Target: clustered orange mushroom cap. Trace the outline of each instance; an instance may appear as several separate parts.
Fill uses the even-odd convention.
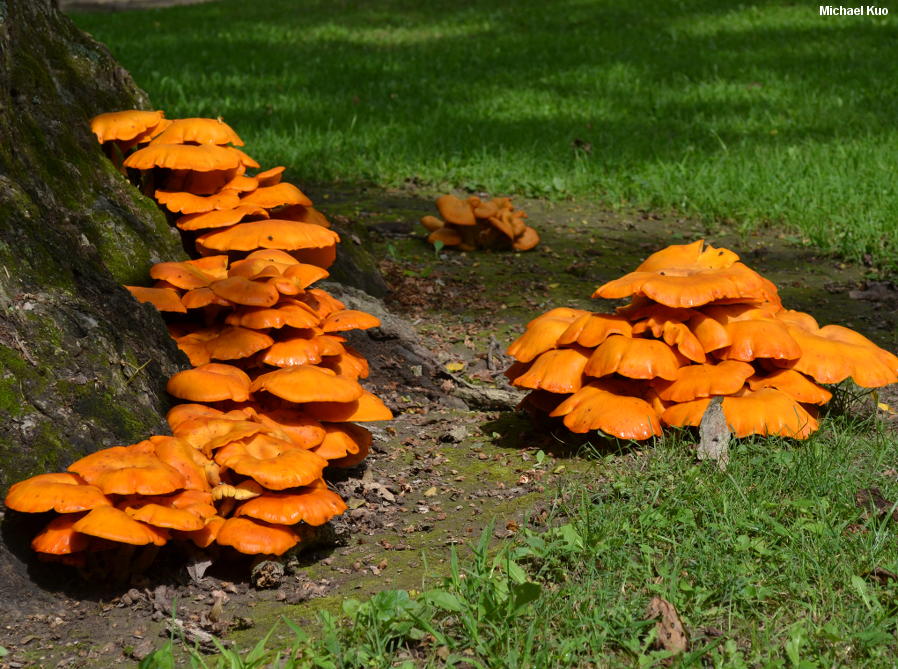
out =
[[[516,361],[505,373],[514,385],[531,390],[521,405],[530,412],[561,418],[566,428],[578,434],[596,430],[619,438],[639,440],[661,435],[663,426],[698,426],[712,397],[721,396],[724,415],[734,436],[775,435],[804,440],[818,428],[817,407],[830,401],[831,392],[819,384],[835,384],[850,378],[861,387],[871,388],[898,382],[898,358],[852,330],[832,324],[821,328],[811,315],[784,308],[774,284],[740,262],[734,252],[699,242],[671,246],[649,256],[635,271],[598,287],[593,297],[632,300],[609,315],[562,307],[553,309],[530,322],[525,331],[507,350]]]
[[[426,240],[433,245],[439,242],[448,247],[455,247],[463,251],[472,251],[478,248],[512,249],[522,251],[530,250],[540,242],[537,231],[523,222],[527,215],[523,210],[515,210],[509,198],[495,198],[486,202],[475,196],[462,200],[452,194],[439,197],[435,202],[441,217],[424,216],[420,221],[430,234]]]
[[[352,422],[392,419],[390,409],[358,383],[368,376],[368,362],[345,341],[342,332],[379,326],[378,318],[347,307],[311,284],[326,277],[339,239],[300,189],[281,181],[282,166],[246,177],[245,167],[259,165],[232,145],[244,144],[231,128],[218,119],[164,120],[162,112],[117,112],[96,117],[91,125],[101,144],[114,143],[126,166],[142,171],[141,184],[165,206],[182,234],[196,240],[198,259],[158,263],[149,270],[154,286],[128,288],[137,300],[152,304],[166,317],[171,335],[193,366],[169,378],[168,393],[184,401],[167,415],[174,436],[153,436],[140,443],[101,450],[74,462],[66,473],[39,475],[11,486],[5,504],[16,511],[59,513],[31,544],[42,557],[80,565],[88,553],[124,544],[159,546],[174,538],[204,547],[225,546],[250,554],[281,554],[302,540],[304,526],[317,526],[346,510],[345,502],[323,481],[326,468],[354,467],[364,459],[373,440],[370,431]]]

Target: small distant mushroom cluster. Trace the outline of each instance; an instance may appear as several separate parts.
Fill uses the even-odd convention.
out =
[[[430,233],[426,240],[433,245],[438,242],[447,247],[455,247],[463,251],[471,251],[481,248],[498,249],[530,250],[541,241],[536,230],[523,223],[527,215],[523,210],[515,210],[509,198],[495,198],[485,201],[475,196],[462,200],[452,195],[443,195],[435,201],[441,217],[425,216],[419,221]]]
[[[5,502],[11,510],[35,513],[54,511],[58,514],[31,543],[41,557],[83,567],[91,555],[114,549],[114,554],[144,546],[140,559],[144,564],[168,540],[181,540],[215,552],[223,545],[245,554],[281,555],[301,541],[310,526],[319,526],[348,508],[322,479],[326,467],[354,467],[366,457],[372,442],[371,432],[354,423],[392,419],[390,409],[358,383],[369,375],[367,360],[346,343],[343,331],[380,325],[376,317],[351,309],[311,283],[327,277],[339,237],[299,188],[280,181],[282,167],[247,176],[245,169],[260,166],[235,146],[243,144],[231,128],[218,119],[165,120],[161,112],[130,111],[99,115],[91,124],[107,155],[127,169],[134,182],[152,193],[184,235],[191,236],[199,257],[187,261],[158,263],[150,269],[153,287],[127,286],[137,300],[153,304],[165,316],[170,333],[193,367],[168,379],[168,393],[184,401],[166,416],[173,436],[153,436],[136,444],[104,449],[74,462],[65,473],[42,474],[12,485]]]
[[[898,358],[851,329],[836,325],[820,327],[812,315],[784,308],[774,284],[742,263],[734,252],[699,242],[671,246],[649,256],[634,272],[600,286],[592,297],[632,300],[611,314],[556,307],[530,322],[525,331],[507,350],[516,360],[505,373],[514,386],[531,389],[521,407],[536,415],[561,418],[568,430],[575,433],[599,432],[623,439],[642,440],[662,435],[662,426],[698,426],[713,397],[722,397],[722,411],[733,436],[770,435],[804,439],[818,429],[817,408],[831,400],[831,392],[818,384],[836,384],[850,378],[860,387],[872,388],[898,382]]]

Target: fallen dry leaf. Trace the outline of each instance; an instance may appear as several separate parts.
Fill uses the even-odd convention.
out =
[[[646,610],[646,620],[659,619],[655,626],[656,634],[656,646],[675,654],[684,653],[688,648],[688,637],[686,631],[674,606],[669,601],[655,595]]]
[[[887,514],[891,513],[893,519],[898,520],[898,510],[896,510],[896,504],[885,499],[878,487],[872,487],[865,489],[860,489],[855,495],[856,505],[860,508],[865,510],[861,517],[866,520],[872,516],[881,517]],[[875,510],[875,514],[870,512]]]

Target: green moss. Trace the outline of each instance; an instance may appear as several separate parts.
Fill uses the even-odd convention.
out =
[[[4,416],[9,417],[17,417],[23,414],[24,397],[21,391],[21,386],[14,376],[10,375],[0,377],[0,417]]]

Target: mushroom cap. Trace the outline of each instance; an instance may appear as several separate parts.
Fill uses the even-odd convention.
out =
[[[529,226],[525,226],[521,234],[515,238],[512,244],[513,248],[518,251],[526,251],[531,249],[538,245],[540,238],[539,234],[535,229]]]
[[[516,386],[533,389],[541,389],[556,393],[574,393],[582,387],[584,369],[590,357],[591,351],[579,348],[553,349],[542,353],[530,365],[526,372],[513,379],[512,383]]]
[[[230,325],[237,325],[255,330],[273,328],[277,329],[287,326],[299,329],[318,327],[321,319],[308,305],[297,300],[282,299],[275,307],[248,307],[235,310],[225,318],[225,322]]]
[[[709,245],[705,246],[704,240],[698,240],[692,243],[681,245],[673,245],[652,254],[637,267],[637,271],[655,272],[672,267],[687,267],[703,269],[723,269],[731,266],[739,260],[739,256],[730,250],[721,248],[717,249]]]
[[[444,227],[445,223],[440,219],[434,216],[429,215],[421,218],[420,222],[430,234],[435,231]]]
[[[169,410],[166,416],[166,420],[173,431],[176,431],[180,426],[186,422],[201,418],[213,418],[223,415],[223,411],[201,404],[191,403],[177,404]]]
[[[218,464],[244,476],[251,477],[263,486],[271,490],[280,490],[307,485],[320,476],[324,468],[327,464],[327,460],[303,448],[296,447],[293,443],[259,433],[246,442],[233,442],[218,450],[215,455],[215,460]]]
[[[323,268],[328,268],[335,262],[336,256],[336,244],[318,248],[310,248],[294,250],[291,253],[301,262],[316,265]]]
[[[343,377],[357,380],[367,378],[370,370],[367,360],[359,353],[350,347],[346,345],[344,352],[336,355],[328,356],[323,356],[319,365],[320,366],[331,370],[338,375]]]
[[[575,344],[589,348],[593,348],[599,345],[611,334],[618,334],[628,337],[632,336],[632,326],[623,316],[615,315],[584,312],[566,328],[557,339],[557,345],[564,346]]]
[[[259,376],[252,382],[251,389],[253,393],[263,390],[294,403],[317,402],[348,402],[358,399],[364,393],[361,387],[356,381],[336,376],[333,372],[311,365],[282,368]]]
[[[520,362],[529,362],[545,351],[555,348],[559,345],[559,339],[578,318],[589,313],[582,310],[563,308],[556,308],[529,322],[524,333],[513,342],[507,350],[507,354]]]
[[[211,358],[219,360],[228,360],[243,359],[268,348],[275,342],[271,337],[258,331],[237,326],[228,326],[221,329],[216,337],[206,342],[205,346]]]
[[[879,387],[898,382],[898,367],[888,364],[889,358],[885,358],[878,352],[887,353],[878,348],[834,339],[833,334],[844,338],[844,333],[823,328],[814,333],[792,326],[786,325],[788,332],[801,349],[801,356],[795,360],[775,360],[776,365],[785,368],[789,368],[810,376],[820,383],[838,383],[849,377],[860,387]]]
[[[368,329],[380,326],[382,322],[378,318],[366,312],[357,310],[345,309],[329,314],[323,321],[320,326],[325,333],[336,332],[355,329]]]
[[[830,324],[819,329],[816,333],[820,336],[830,340],[854,345],[871,349],[878,360],[894,373],[898,373],[898,356],[895,355],[877,346],[874,342],[857,332],[848,328],[834,324]]]
[[[259,248],[288,250],[327,247],[339,243],[339,236],[332,231],[314,224],[274,219],[240,223],[225,229],[202,234],[196,242],[206,249],[221,251],[251,251]]]
[[[205,525],[204,519],[188,510],[173,508],[153,503],[149,503],[137,508],[127,507],[123,510],[134,519],[155,527],[186,531],[194,531],[202,529]]]
[[[157,202],[166,207],[169,211],[186,215],[192,215],[206,213],[217,210],[229,210],[237,207],[240,201],[236,190],[226,189],[209,195],[198,195],[187,192],[156,190],[154,196]]]
[[[331,460],[329,460],[329,467],[342,468],[347,468],[354,467],[362,462],[368,455],[370,446],[364,442],[361,442],[358,453],[350,453],[343,457]]]
[[[266,493],[244,503],[234,511],[234,517],[248,517],[274,524],[291,525],[301,522],[314,526],[322,525],[332,518],[343,513],[348,508],[339,495],[329,490],[322,480],[318,479],[310,485],[288,493]]]
[[[350,402],[313,402],[304,405],[303,410],[315,416],[318,420],[332,422],[362,422],[388,420],[393,419],[393,414],[379,398],[364,389],[361,397]]]
[[[244,152],[232,146],[223,147],[223,148],[239,158],[240,164],[246,167],[255,168],[261,167],[258,162]]]
[[[232,303],[246,306],[261,307],[270,307],[276,304],[280,297],[276,288],[265,282],[254,281],[240,276],[229,276],[228,278],[210,283],[209,287],[215,295]]]
[[[265,430],[265,426],[250,420],[238,420],[223,416],[214,417],[200,417],[183,421],[173,428],[174,434],[192,447],[205,453],[209,453],[234,441],[245,439]]]
[[[179,313],[186,313],[187,309],[182,303],[179,295],[174,289],[166,287],[162,288],[155,288],[136,286],[124,286],[131,294],[135,299],[142,303],[150,303],[159,311],[163,311]]]
[[[167,384],[167,391],[175,397],[193,402],[212,402],[230,400],[241,402],[247,400],[249,396],[250,380],[246,373],[234,366],[217,363],[208,363],[195,368],[182,371],[177,373],[170,378]]]
[[[654,386],[660,399],[666,402],[685,402],[700,398],[718,395],[728,395],[738,392],[743,386],[746,380],[755,373],[754,368],[746,362],[726,361],[715,364],[699,364],[682,366],[678,369],[676,379],[672,381],[656,381]]]
[[[699,426],[706,410],[710,403],[711,397],[706,397],[683,402],[675,403],[667,407],[661,415],[661,419],[666,425],[678,427],[685,427],[690,426],[695,427]]]
[[[759,390],[763,388],[775,388],[787,394],[798,402],[823,405],[831,399],[832,393],[818,385],[799,372],[791,369],[783,369],[763,376],[755,375],[746,380],[751,390]]]
[[[602,381],[594,381],[585,385],[558,405],[549,415],[553,417],[563,416],[563,422],[568,429],[576,433],[584,433],[595,429],[622,439],[644,440],[661,434],[660,420],[652,406],[643,399],[623,393],[621,385]]]
[[[86,535],[73,530],[73,525],[82,517],[80,514],[69,513],[55,518],[31,541],[31,548],[39,553],[58,555],[67,555],[86,550],[90,542],[90,538]]]
[[[206,548],[214,543],[221,528],[226,521],[223,517],[215,516],[208,520],[206,524],[202,529],[190,532],[180,532],[177,536],[187,538],[200,548]]]
[[[724,397],[722,404],[723,411],[728,424],[737,438],[748,436],[752,434],[781,436],[799,439],[805,439],[818,428],[818,421],[803,407],[785,392],[772,388],[765,388],[755,391],[747,391],[739,396]]]
[[[216,336],[217,331],[213,329],[205,329],[196,331],[183,336],[173,338],[179,349],[187,356],[189,361],[192,366],[197,367],[211,362],[211,357],[205,343]]]
[[[232,144],[238,146],[244,146],[243,142],[233,129],[219,118],[186,118],[173,120],[166,130],[155,139],[155,143],[168,144],[181,144],[190,143],[219,145]]]
[[[300,537],[292,528],[281,525],[273,525],[243,517],[234,517],[226,519],[218,531],[215,541],[220,545],[229,546],[244,554],[257,554],[280,555],[299,543]]]
[[[317,420],[302,412],[288,408],[256,412],[253,419],[270,429],[276,430],[284,434],[297,447],[310,449],[320,444],[325,437],[326,433],[324,426]]]
[[[436,205],[442,218],[447,222],[463,226],[471,226],[476,225],[476,220],[471,205],[453,195],[443,195],[436,200]]]
[[[189,443],[179,438],[166,436],[152,436],[148,441],[153,444],[156,456],[163,462],[178,471],[185,479],[184,488],[189,491],[208,491],[210,487],[206,476],[205,467],[210,463],[202,454]]]
[[[367,452],[373,441],[372,433],[363,427],[349,423],[326,424],[322,425],[327,433],[321,443],[313,449],[315,453],[328,460],[332,460],[359,453],[363,449]]]
[[[303,301],[310,307],[321,317],[325,317],[333,312],[345,309],[345,304],[335,298],[325,291],[317,288],[310,288],[305,293]]]
[[[164,111],[123,110],[125,111],[111,112],[98,115],[91,119],[91,130],[96,136],[100,144],[110,141],[122,141],[133,140],[139,135],[155,128],[163,122]]]
[[[462,238],[458,231],[449,227],[442,227],[432,231],[427,238],[427,243],[434,244],[440,242],[445,246],[459,246],[462,242]]]
[[[322,358],[316,338],[311,336],[297,336],[284,339],[274,343],[265,352],[261,359],[266,364],[278,367],[286,367],[302,365],[314,365],[320,363]]]
[[[733,343],[730,335],[725,326],[715,319],[702,313],[697,312],[690,319],[688,325],[692,333],[700,343],[706,353],[727,347]]]
[[[280,182],[270,186],[260,187],[248,193],[241,198],[241,204],[262,207],[266,209],[270,209],[284,205],[294,205],[311,206],[312,202],[301,190],[294,185],[286,182]]]
[[[270,214],[263,208],[249,205],[239,204],[231,208],[216,209],[205,212],[185,215],[177,219],[176,225],[180,230],[191,231],[204,229],[229,227],[240,222],[246,217],[251,216],[262,218],[268,218]]]
[[[145,171],[156,167],[172,169],[181,169],[198,171],[202,172],[206,171],[235,169],[241,165],[241,156],[238,150],[214,145],[191,145],[154,143],[136,151],[125,159],[124,166]]]
[[[739,360],[747,362],[760,358],[766,358],[782,360],[794,360],[802,356],[802,349],[789,332],[786,325],[774,319],[732,321],[724,326],[732,343],[728,346],[718,350],[716,354],[719,358],[727,360]]]
[[[108,448],[83,457],[68,467],[68,471],[76,473],[89,483],[97,487],[105,494],[127,494],[158,495],[167,494],[184,488],[187,482],[184,476],[175,468],[163,462],[155,453],[154,445],[149,440],[133,445]]]
[[[768,283],[761,276],[738,261],[727,268],[713,269],[684,267],[668,268],[656,271],[636,271],[602,285],[595,292],[592,296],[613,299],[628,297],[632,295],[642,295],[666,306],[681,308],[697,307],[719,300],[731,299],[765,301],[770,299]]]
[[[95,508],[82,518],[75,522],[72,527],[76,532],[117,542],[135,545],[153,544],[159,546],[164,545],[170,536],[163,530],[145,524],[133,519],[123,511],[111,506]]]
[[[675,353],[667,343],[651,339],[631,338],[620,335],[611,335],[594,350],[588,361],[584,371],[589,376],[600,377],[615,373],[634,379],[650,379],[658,377],[672,381],[676,379],[680,364]]]
[[[781,322],[803,329],[810,332],[814,332],[818,330],[819,326],[816,320],[809,314],[794,310],[782,309],[775,313],[774,317]]]
[[[65,514],[69,514],[89,510],[98,506],[113,504],[97,486],[87,484],[80,476],[70,473],[36,475],[35,476],[16,483],[9,488],[5,501],[7,507],[20,512],[37,513],[49,511]]]
[[[286,168],[283,166],[278,166],[264,171],[260,172],[255,175],[260,187],[268,187],[281,182],[282,175]]]
[[[162,262],[154,264],[150,270],[150,277],[160,281],[165,281],[180,289],[187,290],[207,286],[213,281],[223,278],[213,271],[207,272],[194,261],[182,261],[180,262]],[[226,264],[227,256],[211,256],[200,260],[207,261],[219,258],[223,258]],[[213,263],[204,263],[209,267]]]

